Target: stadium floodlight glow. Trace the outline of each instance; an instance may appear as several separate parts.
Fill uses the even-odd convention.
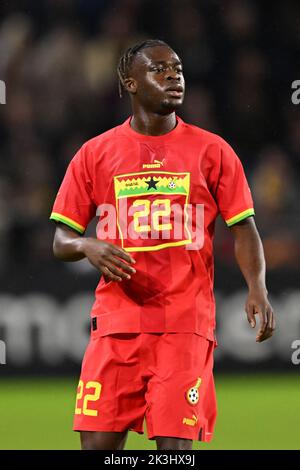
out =
[[[6,104],[6,85],[4,81],[0,80],[0,104]]]

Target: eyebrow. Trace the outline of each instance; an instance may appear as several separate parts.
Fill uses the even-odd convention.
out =
[[[172,61],[163,61],[151,60],[152,64],[163,64],[163,65],[168,63]],[[183,65],[181,60],[176,59],[176,60],[171,62],[175,65],[181,65],[181,66]]]

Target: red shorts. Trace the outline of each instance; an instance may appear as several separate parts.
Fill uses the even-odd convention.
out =
[[[208,442],[212,437],[216,415],[216,403],[214,383],[212,371],[214,343],[196,334],[186,333],[177,333],[151,334],[147,333],[133,334],[117,334],[101,337],[92,333],[92,338],[85,353],[78,390],[73,430],[83,431],[122,432],[128,429],[143,434],[143,423],[145,418],[149,440],[159,436],[165,436],[197,440]]]

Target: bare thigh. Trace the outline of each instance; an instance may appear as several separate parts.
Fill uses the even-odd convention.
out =
[[[157,446],[157,450],[192,450],[192,447],[193,441],[189,439],[185,439],[170,437],[160,437],[158,436],[155,438]]]
[[[123,450],[126,442],[127,436],[127,431],[121,432],[106,432],[84,431],[80,431],[81,446],[82,450]]]

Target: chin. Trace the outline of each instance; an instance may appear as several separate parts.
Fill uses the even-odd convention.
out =
[[[162,101],[161,106],[161,110],[164,112],[162,113],[168,114],[176,111],[182,106],[183,102],[183,100],[173,99],[175,100],[166,100]]]

